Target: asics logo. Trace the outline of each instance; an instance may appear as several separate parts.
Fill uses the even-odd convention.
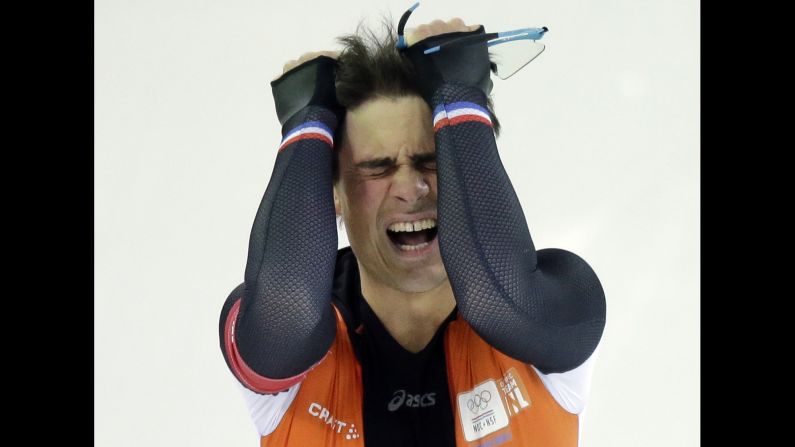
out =
[[[436,402],[435,399],[435,392],[423,394],[410,394],[401,389],[396,391],[393,395],[393,397],[388,404],[388,410],[392,412],[396,411],[405,404],[406,407],[425,407],[434,406]]]

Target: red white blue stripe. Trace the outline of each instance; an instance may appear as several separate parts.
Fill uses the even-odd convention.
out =
[[[283,139],[279,147],[279,151],[283,150],[287,146],[297,141],[305,139],[317,139],[325,142],[331,147],[333,147],[333,133],[326,125],[318,121],[309,121],[298,126],[290,131]]]
[[[455,102],[457,103],[445,104],[436,107],[434,111],[434,131],[437,131],[443,127],[455,125],[466,122],[480,122],[492,127],[492,123],[488,111],[481,106],[477,104],[469,102]]]

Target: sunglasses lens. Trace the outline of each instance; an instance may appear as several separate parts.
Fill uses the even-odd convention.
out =
[[[509,41],[494,43],[489,46],[489,53],[491,61],[496,64],[496,75],[503,80],[507,79],[520,70],[544,51],[545,45],[537,41],[522,39]]]

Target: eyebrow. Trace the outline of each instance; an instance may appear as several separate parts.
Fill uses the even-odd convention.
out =
[[[363,161],[355,164],[355,167],[359,169],[372,169],[385,168],[393,166],[396,164],[396,159],[389,157],[382,157]],[[414,165],[419,165],[430,162],[437,160],[435,152],[427,152],[429,153],[416,154],[409,157]]]

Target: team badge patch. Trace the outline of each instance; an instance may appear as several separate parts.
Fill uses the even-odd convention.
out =
[[[471,391],[459,393],[457,398],[459,418],[465,438],[469,442],[477,440],[508,426],[511,417],[524,410],[530,408],[531,402],[528,392],[515,368],[510,368],[499,380],[490,379],[478,385]],[[496,445],[506,441],[511,437],[508,431],[506,439],[493,439]]]
[[[464,436],[467,441],[472,441],[480,439],[496,431],[508,426],[509,417],[503,402],[503,398],[495,380],[491,379],[478,385],[471,391],[458,394],[457,398],[459,417],[463,430]]]
[[[510,416],[514,415],[525,409],[530,407],[531,403],[528,392],[515,368],[510,368],[505,374],[502,379],[498,381],[506,407]]]

